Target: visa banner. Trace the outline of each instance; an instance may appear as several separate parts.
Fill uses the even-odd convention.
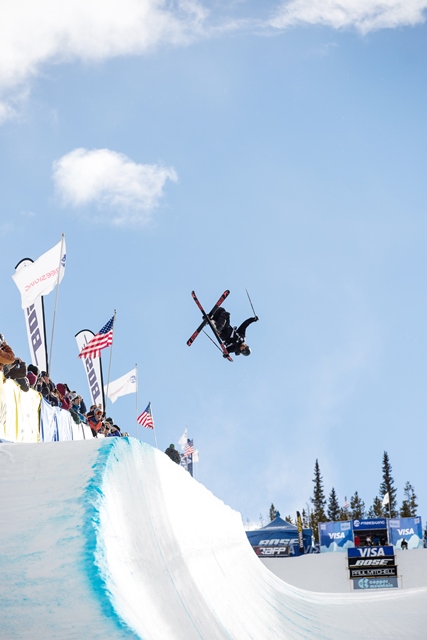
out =
[[[422,522],[420,517],[413,517],[409,518],[397,518],[389,520],[389,539],[396,549],[414,549],[423,547],[423,535]]]
[[[386,557],[394,557],[394,550],[393,546],[386,546],[356,547],[347,549],[348,558],[363,558]]]
[[[354,547],[352,525],[352,521],[340,521],[338,522],[319,523],[319,535],[320,549],[321,553],[328,552],[345,552],[350,547]]]

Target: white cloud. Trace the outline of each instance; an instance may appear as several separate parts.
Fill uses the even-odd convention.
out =
[[[42,64],[76,60],[97,61],[123,55],[142,54],[161,44],[181,45],[190,42],[201,30],[208,13],[197,0],[176,0],[167,4],[164,0],[76,0],[61,2],[57,0],[40,0],[36,3],[25,0],[15,0],[3,5],[0,23],[0,92],[2,100],[13,98],[16,90],[27,86],[30,79],[38,74]],[[12,114],[0,102],[0,119]]]
[[[366,33],[372,30],[419,24],[425,21],[424,13],[427,7],[427,0],[293,0],[282,4],[270,23],[272,27],[283,28],[300,24],[324,25],[339,29],[354,27],[362,33]]]
[[[63,203],[74,207],[95,204],[101,212],[98,218],[116,225],[122,225],[132,223],[143,224],[149,221],[163,194],[163,189],[167,180],[177,181],[175,169],[157,165],[137,164],[123,154],[106,149],[89,150],[79,147],[53,163],[53,177],[56,189]]]

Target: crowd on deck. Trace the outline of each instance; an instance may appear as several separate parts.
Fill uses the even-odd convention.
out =
[[[127,432],[122,433],[120,428],[110,417],[106,417],[101,405],[92,405],[88,411],[82,396],[75,391],[71,391],[67,383],[54,383],[46,371],[41,371],[33,364],[27,365],[21,358],[16,357],[12,349],[7,343],[4,337],[0,332],[0,369],[6,379],[12,379],[18,384],[22,391],[27,392],[32,389],[40,393],[49,404],[69,412],[73,420],[77,425],[84,424],[90,427],[93,436],[97,438],[99,434],[105,437],[114,437],[129,436]]]

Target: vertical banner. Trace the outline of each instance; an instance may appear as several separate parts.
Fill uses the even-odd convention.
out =
[[[88,384],[91,397],[91,404],[101,405],[102,410],[104,411],[105,407],[104,389],[102,371],[101,357],[93,359],[88,357],[81,359],[87,376]],[[85,346],[93,339],[94,333],[89,330],[83,330],[78,333],[75,336],[78,347],[80,353]]]
[[[304,552],[303,528],[302,519],[299,511],[296,512],[297,518],[298,539],[299,549],[301,554],[305,553]]]
[[[30,306],[24,309],[24,315],[28,340],[30,355],[30,362],[38,367],[42,371],[48,371],[47,345],[43,297],[39,296]],[[16,265],[15,270],[17,272],[22,269],[33,263],[33,259],[25,258]]]

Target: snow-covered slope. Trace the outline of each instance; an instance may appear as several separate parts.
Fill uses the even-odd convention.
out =
[[[239,516],[160,452],[135,440],[116,438],[90,441],[0,445],[0,501],[1,523],[0,588],[2,609],[0,639],[139,638],[146,640],[289,639],[358,640],[363,637],[426,639],[427,588],[371,593],[325,594],[306,591],[285,583],[263,566],[250,547]]]

